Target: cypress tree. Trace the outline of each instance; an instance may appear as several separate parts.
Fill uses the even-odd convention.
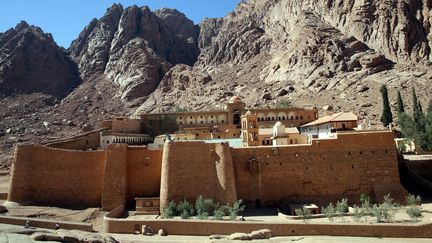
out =
[[[393,119],[390,107],[388,96],[388,91],[386,86],[385,85],[381,85],[383,86],[380,89],[381,95],[382,93],[383,105],[383,110],[382,115],[380,121],[381,119],[382,124],[386,127],[391,123],[392,123]]]
[[[422,111],[422,107],[419,101],[418,100],[414,87],[412,88],[413,106],[413,116],[412,116],[416,125],[416,128],[418,132],[424,132],[425,130],[425,119],[424,115]]]
[[[405,112],[404,107],[403,101],[401,95],[400,91],[398,89],[397,98],[397,110],[398,114]]]

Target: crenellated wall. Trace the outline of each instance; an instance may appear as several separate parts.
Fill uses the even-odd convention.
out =
[[[365,193],[379,201],[387,193],[401,203],[406,193],[400,182],[393,133],[386,131],[368,132],[338,133],[337,138],[313,140],[312,144],[271,147],[230,148],[228,143],[180,142],[166,141],[163,150],[150,150],[143,146],[128,146],[124,144],[110,144],[106,150],[91,151],[69,150],[38,145],[24,144],[16,146],[8,200],[19,203],[62,205],[100,206],[105,210],[111,210],[122,205],[133,205],[135,197],[160,197],[161,209],[171,200],[189,199],[193,201],[200,195],[224,204],[233,202],[238,199],[242,199],[252,207],[277,205],[285,201],[296,202],[311,202],[322,205],[347,197],[351,204],[358,203],[359,195]]]

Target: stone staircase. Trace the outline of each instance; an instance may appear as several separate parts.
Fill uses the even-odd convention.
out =
[[[135,215],[159,215],[160,213],[160,198],[158,197],[152,197],[150,198],[135,198],[136,204],[136,210]]]

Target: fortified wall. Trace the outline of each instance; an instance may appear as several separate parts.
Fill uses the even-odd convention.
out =
[[[13,162],[10,190],[7,200],[21,204],[74,205],[84,207],[93,207],[100,206],[105,210],[110,210],[126,204],[134,207],[134,197],[160,197],[161,209],[171,200],[188,199],[192,201],[200,195],[224,204],[243,199],[250,207],[268,206],[277,205],[284,202],[311,202],[322,205],[347,197],[350,203],[358,203],[360,194],[365,193],[374,199],[379,200],[388,193],[398,201],[402,201],[406,193],[399,180],[399,172],[393,133],[385,130],[375,132],[360,132],[338,133],[337,138],[312,140],[312,144],[274,147],[263,147],[231,148],[227,143],[181,142],[166,141],[163,150],[150,150],[143,146],[129,146],[125,144],[110,144],[106,150],[83,151],[28,144],[17,145]]]
[[[111,210],[121,205],[133,203],[135,197],[145,195],[154,196],[159,195],[162,154],[162,150],[149,150],[145,147],[132,147],[122,144],[109,145],[107,150],[89,151],[59,149],[41,145],[28,144],[16,145],[15,154],[15,159],[12,166],[10,187],[8,197],[8,201],[20,204],[92,207],[101,207],[105,210]]]
[[[170,142],[165,144],[162,168],[161,209],[171,200],[178,200],[182,197],[193,200],[199,195],[212,198],[222,203],[231,203],[235,200],[242,199],[250,206],[254,207],[279,205],[284,202],[311,202],[322,205],[347,197],[350,203],[358,203],[359,197],[363,192],[376,200],[380,200],[388,193],[398,201],[402,201],[407,192],[400,184],[394,137],[392,132],[380,131],[381,132],[339,133],[335,139],[327,139],[313,140],[312,144],[275,147],[263,147],[231,148],[226,144],[207,144],[200,142]]]

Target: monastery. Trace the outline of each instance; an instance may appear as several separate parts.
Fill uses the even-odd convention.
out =
[[[278,206],[283,203],[314,203],[321,206],[345,197],[352,203],[358,203],[359,194],[364,193],[377,200],[390,192],[393,198],[402,200],[407,193],[400,183],[396,148],[393,133],[387,130],[378,131],[362,130],[357,123],[357,117],[351,113],[341,113],[319,118],[317,108],[303,108],[246,109],[246,105],[235,95],[228,102],[225,109],[216,111],[145,114],[138,119],[118,118],[102,122],[100,129],[71,138],[43,144],[20,144],[16,146],[8,202],[26,205],[41,205],[100,207],[108,211],[123,206],[136,209],[138,214],[159,213],[169,201],[186,199],[193,201],[200,195],[224,204],[241,199],[250,207]]]

